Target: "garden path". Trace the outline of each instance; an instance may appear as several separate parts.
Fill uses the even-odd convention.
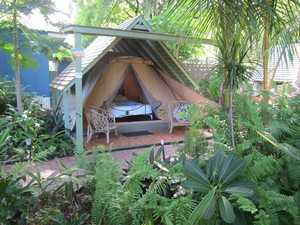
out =
[[[76,166],[76,158],[73,156],[67,156],[69,157],[64,157],[43,162],[35,162],[33,165],[27,166],[27,170],[36,175],[36,168],[40,169],[40,176],[43,178],[54,178],[66,170],[61,164],[62,163],[67,168],[71,168]],[[111,152],[111,156],[115,161],[121,163],[121,169],[128,167],[126,161],[130,161],[132,158],[132,153],[136,153],[136,154],[144,152],[150,148],[139,148],[135,149],[118,151]],[[169,155],[175,154],[176,150],[180,145],[176,145],[172,144],[173,145],[165,145],[164,147],[166,156],[171,156]],[[29,175],[26,173],[26,182],[23,182],[23,185],[25,185],[31,180]],[[2,169],[6,170],[10,170],[13,165],[2,166]],[[86,159],[91,160],[96,156],[93,154],[89,154]],[[161,146],[153,146],[155,153]],[[60,184],[56,181],[55,186],[51,186],[51,188],[54,188]],[[73,175],[79,174],[79,172],[75,172]]]

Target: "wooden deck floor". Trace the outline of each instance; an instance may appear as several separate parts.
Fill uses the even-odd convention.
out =
[[[110,144],[106,144],[106,137],[104,134],[94,135],[89,143],[84,143],[85,150],[92,150],[99,145],[103,145],[106,149],[121,148],[137,146],[161,143],[161,139],[165,142],[163,143],[181,141],[184,139],[184,134],[186,130],[187,132],[187,128],[183,127],[176,127],[178,128],[174,128],[172,134],[169,134],[167,129],[161,130],[147,130],[152,133],[150,134],[141,136],[127,137],[123,135],[121,134],[123,133],[118,133],[118,134],[117,138],[114,133],[110,133]]]

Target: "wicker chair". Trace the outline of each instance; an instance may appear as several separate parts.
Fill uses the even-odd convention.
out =
[[[174,127],[179,126],[190,126],[191,124],[192,123],[186,120],[187,119],[181,118],[181,116],[177,114],[183,111],[180,111],[183,109],[187,109],[190,104],[190,103],[183,101],[173,101],[168,104],[168,111],[170,123],[169,126],[169,134],[171,134]],[[182,110],[184,111],[186,110]]]
[[[109,134],[111,130],[115,130],[115,134],[117,137],[117,127],[115,123],[115,119],[114,115],[103,109],[99,108],[95,108],[87,107],[89,108],[85,108],[85,113],[87,120],[88,125],[87,128],[87,143],[89,142],[93,134],[98,133],[105,133],[106,135],[106,139],[107,145],[109,142]]]

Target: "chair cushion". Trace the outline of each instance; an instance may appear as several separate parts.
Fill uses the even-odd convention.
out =
[[[188,109],[190,106],[190,104],[183,104],[177,107],[173,110],[173,117],[179,122],[188,122],[188,119],[185,117],[183,117],[179,114],[183,113],[181,112],[188,113]]]

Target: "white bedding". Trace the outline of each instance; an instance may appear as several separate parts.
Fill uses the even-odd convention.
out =
[[[113,115],[117,118],[126,117],[124,116],[143,115],[150,115],[150,116],[152,120],[152,110],[150,105],[149,104],[145,104],[134,102],[128,101],[130,102],[124,102],[121,104],[115,105],[117,104],[112,104],[109,108],[109,112],[115,114]]]

